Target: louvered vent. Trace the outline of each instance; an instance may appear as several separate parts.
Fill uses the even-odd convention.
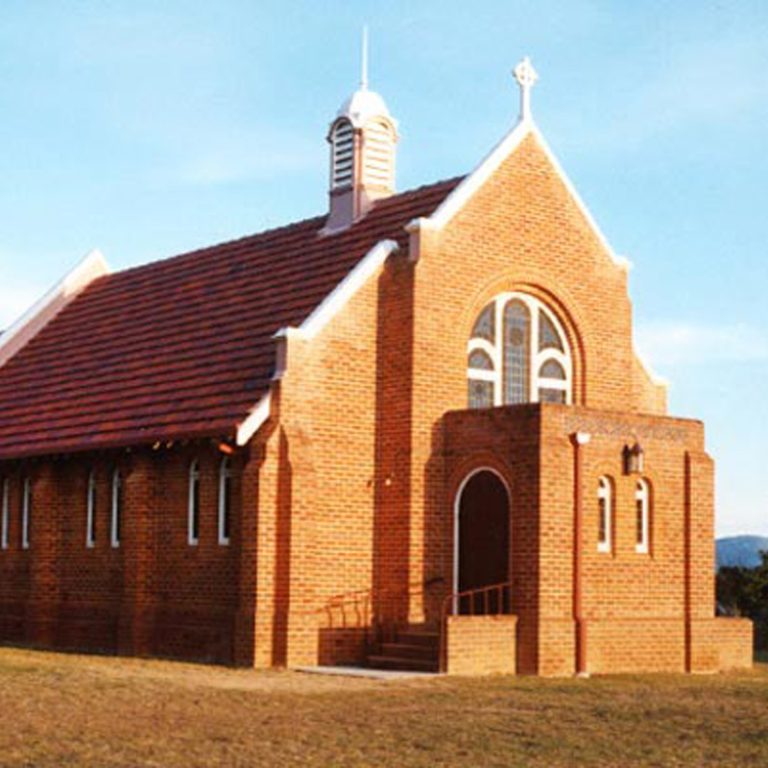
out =
[[[354,132],[352,124],[348,121],[341,121],[334,130],[333,137],[332,188],[335,189],[349,186],[353,183],[354,147]]]
[[[364,173],[365,183],[374,186],[379,186],[389,188],[393,187],[393,180],[394,139],[390,127],[382,122],[374,121],[367,125],[365,131],[364,160]]]

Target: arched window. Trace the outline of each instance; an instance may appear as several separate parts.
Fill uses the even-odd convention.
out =
[[[112,474],[111,493],[111,531],[110,535],[112,548],[119,548],[121,544],[122,530],[123,496],[123,485],[121,475],[119,469],[115,469]]]
[[[2,495],[0,501],[1,506],[0,511],[0,548],[7,549],[9,544],[10,490],[10,479],[4,478],[2,482],[2,487],[1,491]]]
[[[515,404],[529,402],[530,398],[530,341],[531,331],[530,312],[527,306],[518,299],[513,299],[506,304],[504,315],[504,404]]]
[[[96,494],[97,490],[96,475],[95,471],[91,471],[88,477],[86,497],[86,548],[92,548],[95,546],[96,534]]]
[[[572,403],[572,360],[566,335],[557,317],[540,301],[529,295],[521,293],[502,293],[481,311],[473,327],[472,336],[468,344],[468,398],[470,407],[477,408],[532,402]]]
[[[232,477],[231,464],[229,457],[224,457],[220,463],[219,476],[218,511],[218,523],[219,545],[226,545],[230,544],[231,492]]]
[[[650,538],[650,487],[648,481],[641,479],[637,481],[635,493],[635,508],[636,512],[635,531],[636,552],[641,553],[648,553],[650,548],[649,542]]]
[[[613,528],[613,484],[611,478],[604,476],[599,479],[598,486],[598,541],[597,546],[598,552],[610,553],[612,548]]]
[[[195,460],[191,462],[189,469],[188,488],[188,544],[195,547],[199,541],[200,494],[200,481],[199,462]]]
[[[22,549],[28,549],[30,545],[31,522],[32,510],[32,485],[30,477],[26,477],[23,481],[22,492],[21,529],[21,543]]]

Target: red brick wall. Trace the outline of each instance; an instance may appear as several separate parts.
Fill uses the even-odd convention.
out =
[[[516,630],[516,616],[494,616],[452,616],[447,621],[446,644],[446,670],[447,674],[466,675],[515,674],[516,670],[515,660]]]
[[[526,290],[551,306],[564,323],[574,355],[575,403],[600,410],[603,421],[624,413],[663,413],[665,397],[633,354],[626,271],[611,261],[535,141],[529,137],[443,231],[421,233],[416,265],[395,255],[314,340],[288,340],[287,371],[280,384],[275,423],[258,484],[275,487],[276,511],[259,503],[259,565],[256,654],[262,662],[308,663],[318,658],[321,633],[325,650],[333,645],[333,629],[321,611],[335,596],[368,591],[372,606],[414,622],[438,622],[441,597],[453,587],[453,502],[458,484],[473,467],[488,463],[507,473],[513,490],[512,557],[519,620],[518,667],[522,672],[572,673],[575,641],[572,611],[573,485],[570,409],[540,425],[538,412],[518,408],[472,416],[479,421],[456,429],[445,413],[466,407],[466,343],[478,311],[501,290]],[[586,537],[594,537],[595,479],[608,472],[617,480],[617,534],[615,554],[600,559],[589,542],[584,549],[584,609],[588,621],[648,619],[646,636],[651,643],[658,621],[684,621],[686,599],[700,611],[713,611],[706,591],[712,575],[705,544],[712,539],[711,520],[697,517],[689,581],[684,574],[685,453],[704,455],[699,424],[626,418],[608,434],[597,434],[585,454]],[[653,553],[643,558],[630,550],[634,481],[621,475],[620,453],[638,426],[670,432],[648,442],[649,480],[657,490]],[[680,643],[670,640],[666,665],[679,668]],[[595,633],[592,662],[611,657]],[[344,625],[339,646],[346,649],[354,628]],[[277,621],[274,608],[281,603],[289,616]],[[409,595],[400,602],[386,598],[394,592]],[[290,646],[276,656],[276,643]],[[463,460],[445,460],[456,451]]]
[[[654,670],[681,671],[686,669],[688,619],[707,619],[711,628],[714,614],[711,460],[702,452],[703,428],[699,422],[605,411],[574,406],[530,405],[479,411],[454,412],[445,416],[443,435],[446,487],[443,509],[448,509],[458,483],[472,467],[489,466],[500,472],[512,490],[512,524],[511,569],[513,584],[513,610],[520,618],[518,630],[518,670],[546,675],[573,674],[576,670],[576,632],[574,598],[575,489],[573,433],[587,432],[592,438],[580,448],[583,515],[581,534],[581,616],[585,625],[587,672],[649,671]],[[638,439],[645,448],[644,476],[651,485],[650,549],[647,554],[635,551],[635,488],[638,477],[623,474],[622,448]],[[612,551],[598,552],[598,479],[610,475],[614,487]],[[440,535],[452,541],[452,529],[449,525]],[[686,528],[686,504],[690,504],[691,526]]]
[[[14,475],[12,540],[18,541],[19,472],[36,472],[35,516],[42,519],[31,552],[0,552],[0,631],[5,638],[142,653],[195,656],[263,666],[361,658],[371,615],[387,620],[438,623],[442,597],[452,589],[454,502],[459,483],[475,467],[489,465],[506,477],[512,493],[511,568],[518,621],[517,670],[565,675],[574,672],[575,636],[573,603],[574,461],[570,433],[583,428],[594,436],[583,452],[583,617],[587,627],[587,665],[599,670],[643,667],[654,644],[660,667],[680,668],[683,622],[683,663],[693,667],[693,620],[712,618],[712,469],[699,424],[632,414],[664,412],[664,397],[634,356],[626,271],[611,261],[534,139],[529,137],[442,231],[417,234],[419,261],[395,254],[313,340],[291,335],[285,343],[286,371],[273,390],[273,417],[237,460],[232,544],[221,548],[216,541],[215,479],[219,457],[212,447],[135,452],[119,457],[127,478],[125,544],[116,552],[107,543],[108,473],[115,456],[0,468]],[[574,357],[574,407],[522,407],[458,414],[467,404],[466,345],[477,314],[498,292],[523,290],[545,301],[562,319]],[[621,475],[620,450],[638,435],[645,446],[654,506],[651,554],[640,556],[632,550],[633,480]],[[596,553],[596,480],[607,472],[617,481],[615,551],[608,556]],[[200,456],[202,480],[201,544],[193,549],[186,544],[187,470],[192,455]],[[100,543],[92,552],[84,550],[86,469],[95,463],[99,471]],[[633,656],[622,656],[616,639],[632,624]]]
[[[692,657],[691,672],[709,673],[730,670],[751,668],[753,660],[753,629],[752,622],[746,619],[726,618],[693,620],[691,628],[692,640]]]
[[[218,546],[217,518],[218,453],[208,446],[166,451],[137,451],[130,454],[91,456],[0,467],[0,476],[11,478],[11,537],[9,550],[0,551],[0,639],[64,648],[75,648],[140,655],[156,655],[229,661],[233,658],[233,626],[238,603],[239,537],[239,483],[241,458],[234,458],[232,542],[229,547]],[[201,478],[201,511],[200,542],[195,548],[187,544],[187,496],[189,463],[194,456],[199,459]],[[119,465],[124,482],[122,539],[119,549],[110,543],[111,473]],[[21,484],[27,474],[34,480],[30,548],[20,548]],[[86,492],[90,470],[97,472],[96,546],[86,548]]]
[[[574,359],[574,399],[576,403],[617,410],[655,411],[656,391],[650,393],[638,384],[631,334],[631,307],[627,294],[626,271],[612,262],[535,140],[529,136],[442,231],[423,233],[414,286],[414,367],[412,433],[413,476],[411,502],[412,517],[410,558],[412,582],[424,571],[431,520],[443,516],[443,480],[437,469],[430,473],[431,457],[441,452],[440,435],[434,428],[445,412],[466,406],[466,346],[474,321],[483,307],[501,291],[522,290],[540,298],[558,314],[567,332]],[[417,605],[412,618],[420,616]]]

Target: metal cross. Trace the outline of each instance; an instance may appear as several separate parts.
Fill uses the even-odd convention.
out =
[[[514,76],[520,87],[520,119],[523,120],[529,119],[531,114],[530,105],[530,91],[538,79],[538,75],[532,65],[530,59],[526,56],[513,70]]]

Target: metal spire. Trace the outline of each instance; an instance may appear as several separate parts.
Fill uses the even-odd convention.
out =
[[[360,84],[361,90],[368,90],[368,28],[367,24],[363,26],[362,35],[361,75],[361,79]]]

